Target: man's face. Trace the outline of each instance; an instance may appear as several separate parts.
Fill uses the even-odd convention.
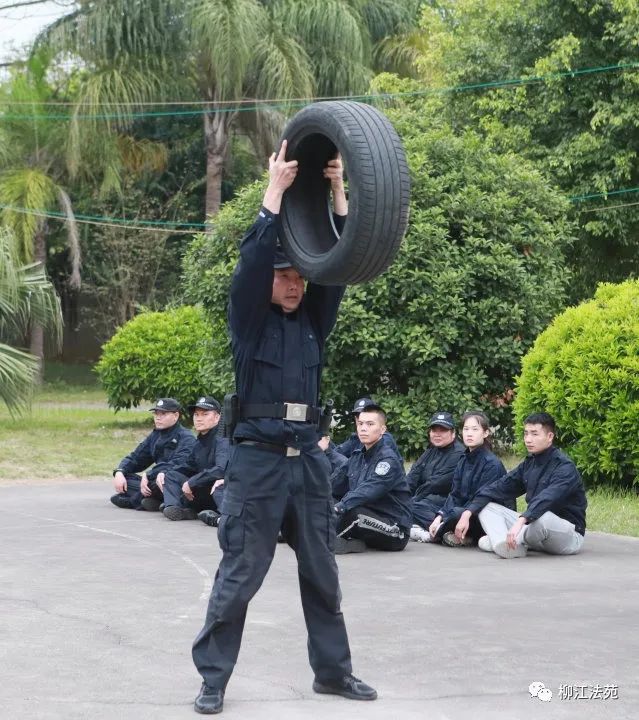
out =
[[[161,410],[153,410],[155,428],[159,430],[170,428],[176,424],[179,418],[179,412],[169,412]]]
[[[285,313],[294,312],[299,306],[302,300],[304,292],[304,280],[294,268],[275,269],[274,274],[272,296],[271,303],[280,305]]]
[[[552,445],[554,437],[554,433],[540,424],[524,424],[524,443],[528,452],[532,454],[537,454],[542,452],[547,449]]]
[[[440,448],[450,445],[455,440],[455,433],[454,429],[439,425],[432,425],[429,430],[429,438],[432,446]]]
[[[381,416],[376,412],[371,412],[361,411],[356,419],[356,427],[359,440],[368,449],[374,445],[382,436],[386,430],[386,427],[382,420]]]
[[[197,433],[205,433],[218,425],[220,419],[220,415],[217,411],[200,408],[195,408],[193,415],[193,424]]]

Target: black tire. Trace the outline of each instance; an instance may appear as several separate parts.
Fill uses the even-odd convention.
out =
[[[323,285],[354,284],[374,279],[388,268],[397,254],[408,223],[410,180],[405,154],[399,137],[387,118],[372,106],[350,101],[330,101],[311,104],[295,115],[286,126],[281,139],[287,139],[287,160],[296,159],[299,163],[298,176],[284,195],[281,212],[281,241],[292,263],[305,278]],[[348,175],[349,211],[344,231],[339,236],[334,224],[330,207],[330,182],[323,178],[323,169],[338,150],[342,155]]]

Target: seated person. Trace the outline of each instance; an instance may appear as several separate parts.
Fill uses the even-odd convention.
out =
[[[158,480],[158,484],[163,491],[164,501],[163,515],[171,520],[195,520],[199,512],[211,513],[203,517],[203,521],[219,519],[223,488],[223,480],[229,456],[229,441],[218,432],[220,419],[221,407],[217,400],[210,396],[203,396],[187,408],[192,415],[197,437],[189,455],[181,463],[173,462],[165,474],[163,484]],[[214,521],[206,524],[216,524]]]
[[[400,457],[382,438],[386,430],[386,416],[382,408],[369,406],[367,410],[360,412],[357,418],[358,437],[362,444],[361,448],[354,450],[347,463],[336,470],[331,477],[333,495],[337,500],[335,507],[337,522],[336,554],[364,551],[367,547],[383,550],[396,551],[403,550],[408,542],[411,518],[410,493]]]
[[[348,462],[348,459],[337,451],[335,445],[330,440],[330,436],[326,435],[321,437],[317,445],[325,452],[326,456],[330,463],[331,467],[331,474]]]
[[[440,410],[432,416],[429,423],[429,447],[414,464],[408,474],[407,479],[413,498],[412,504],[413,512],[411,539],[427,543],[431,539],[428,530],[451,490],[454,470],[465,451],[464,445],[456,438],[455,425],[452,414]]]
[[[489,419],[482,411],[471,411],[464,414],[462,420],[462,438],[467,450],[454,471],[451,491],[429,528],[429,535],[432,541],[442,541],[444,545],[452,547],[473,546],[484,533],[476,517],[472,518],[467,532],[456,535],[455,528],[461,515],[480,488],[505,475],[506,471],[502,461],[491,451]],[[512,501],[510,505],[514,510],[515,505]]]
[[[331,447],[346,458],[350,457],[354,450],[362,447],[357,432],[353,432],[342,444]],[[357,423],[357,418],[360,412],[369,408],[374,408],[379,407],[375,401],[368,397],[364,397],[357,400],[354,405],[352,413],[355,419],[355,423]],[[403,464],[403,458],[394,438],[389,432],[385,432],[383,436],[383,441],[389,443],[392,448],[398,455]]]
[[[136,447],[134,451],[123,459],[114,471],[114,483],[117,493],[110,498],[111,502],[119,508],[142,509],[149,511],[158,511],[162,500],[162,494],[156,483],[157,478],[164,479],[164,474],[172,462],[184,462],[195,442],[194,436],[179,423],[181,407],[179,402],[172,398],[160,398],[149,411],[153,412],[155,429]],[[152,469],[145,472],[152,465]]]
[[[456,531],[469,525],[471,517],[477,513],[482,527],[486,534],[479,542],[480,549],[494,552],[502,558],[523,558],[529,549],[560,555],[574,554],[580,551],[585,536],[587,499],[582,479],[573,461],[553,445],[556,429],[554,418],[547,413],[534,413],[524,420],[524,442],[529,454],[525,460],[505,476],[481,488],[462,515]],[[506,502],[526,493],[527,509],[521,514],[503,507]]]

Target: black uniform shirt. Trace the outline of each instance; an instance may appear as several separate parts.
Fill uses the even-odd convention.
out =
[[[452,480],[455,469],[459,461],[464,456],[465,446],[456,438],[451,444],[440,448],[431,445],[414,464],[407,477],[410,489],[416,501],[434,495],[444,498],[449,494],[452,486]]]
[[[459,462],[454,471],[451,491],[439,512],[444,523],[465,510],[480,488],[506,475],[506,470],[500,459],[485,446],[481,446],[472,451],[466,450],[465,454]],[[514,510],[514,503],[512,498],[508,507]]]
[[[341,286],[324,286],[308,283],[304,297],[298,309],[292,313],[284,313],[280,306],[271,303],[274,273],[273,266],[277,237],[278,216],[262,207],[255,223],[244,237],[240,250],[240,258],[233,277],[230,291],[229,322],[235,368],[236,386],[241,408],[249,404],[292,402],[317,406],[318,402],[325,341],[335,324],[338,310],[345,288]],[[315,423],[302,423],[270,418],[253,418],[238,421],[234,437],[302,448],[314,445],[319,439]],[[334,216],[338,233],[342,228],[346,218]]]
[[[195,443],[195,437],[178,422],[174,426],[162,430],[154,429],[135,449],[120,462],[114,473],[120,471],[125,474],[136,473],[146,470],[149,466],[155,463],[152,469],[147,472],[147,478],[154,481],[159,472],[166,472],[171,469],[174,463],[183,464],[187,459]]]
[[[345,511],[361,506],[368,507],[405,529],[410,528],[412,521],[411,497],[403,466],[397,453],[387,444],[380,440],[368,450],[363,447],[354,451],[347,463],[334,472],[331,478],[333,496],[340,501],[337,504],[338,509]]]
[[[543,452],[529,456],[508,474],[481,489],[467,508],[473,512],[479,512],[490,500],[504,504],[508,500],[526,493],[527,510],[521,514],[531,522],[541,517],[545,512],[550,511],[575,525],[576,531],[585,535],[587,499],[582,479],[573,461],[557,448],[552,446]]]
[[[189,487],[194,488],[213,484],[216,480],[224,478],[225,472],[229,457],[229,440],[218,433],[219,425],[206,432],[198,434],[192,449],[184,464],[171,463],[173,469],[188,477]]]

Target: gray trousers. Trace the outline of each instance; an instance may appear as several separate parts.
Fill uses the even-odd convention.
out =
[[[584,538],[580,533],[576,532],[573,524],[549,511],[539,518],[523,527],[518,537],[518,542],[529,549],[560,555],[569,555],[578,553],[582,546]],[[520,514],[501,505],[491,502],[479,514],[479,519],[494,548],[497,543],[505,541],[509,530],[519,518]]]

